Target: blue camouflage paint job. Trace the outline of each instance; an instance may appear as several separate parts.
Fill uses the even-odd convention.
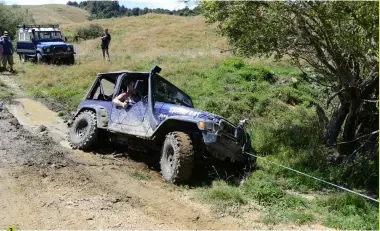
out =
[[[78,112],[85,108],[91,108],[95,109],[101,107],[106,109],[108,116],[109,129],[112,131],[128,134],[149,137],[154,132],[150,127],[147,116],[148,110],[148,104],[147,99],[144,99],[132,106],[125,109],[118,109],[111,101],[91,100],[83,100],[78,107]],[[222,118],[222,117],[203,111],[193,108],[165,103],[160,102],[156,102],[154,106],[154,114],[159,120],[159,126],[155,129],[159,129],[159,127],[164,121],[174,117],[176,118],[181,117],[181,120],[192,122],[211,120],[212,121],[217,121]]]

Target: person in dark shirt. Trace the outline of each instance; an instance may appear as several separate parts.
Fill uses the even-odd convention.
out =
[[[105,29],[105,33],[102,37],[101,35],[101,42],[102,40],[101,47],[103,55],[104,60],[105,58],[105,53],[107,53],[108,61],[110,61],[109,49],[109,45],[111,40],[111,36],[108,32],[108,28]]]
[[[10,72],[13,72],[13,47],[11,42],[7,34],[4,34],[3,39],[4,40],[0,41],[0,45],[2,46],[3,50],[3,57],[2,64],[3,62],[3,67],[6,71],[7,62],[9,63],[10,67]]]

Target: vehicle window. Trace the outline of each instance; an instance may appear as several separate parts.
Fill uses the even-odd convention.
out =
[[[62,38],[61,33],[59,32],[51,32],[51,38],[54,39],[58,39]]]
[[[111,101],[114,92],[115,86],[115,84],[105,79],[101,79],[100,83],[97,88],[95,93],[92,99],[98,100],[102,100]]]
[[[27,32],[23,33],[24,35],[23,40],[26,41],[30,41],[31,39],[30,38],[30,34]]]
[[[193,105],[190,97],[189,97],[185,94],[179,89],[170,83],[158,76],[154,76],[154,99],[159,102],[163,102],[172,104],[176,104],[185,106],[189,107],[193,107]]]

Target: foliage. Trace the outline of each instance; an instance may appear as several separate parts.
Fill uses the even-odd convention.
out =
[[[238,1],[212,2],[202,2],[203,13],[210,23],[219,22],[218,28],[221,34],[227,36],[236,53],[244,56],[263,55],[280,58],[286,55],[292,59],[293,63],[302,68],[306,74],[306,68],[312,68],[314,74],[306,75],[309,81],[313,81],[325,86],[339,98],[340,105],[331,116],[325,135],[326,143],[330,145],[336,144],[337,138],[343,126],[342,141],[352,141],[358,136],[377,130],[378,126],[370,126],[365,121],[370,120],[374,124],[378,124],[377,120],[373,118],[376,107],[370,108],[371,114],[365,113],[369,111],[363,103],[365,99],[371,99],[377,100],[378,76],[378,8],[375,2],[283,2],[242,2]],[[346,145],[351,149],[359,146]]]
[[[271,116],[274,122],[258,126],[259,133],[253,139],[258,149],[264,153],[273,153],[282,149],[298,155],[314,155],[321,152],[304,149],[294,153],[296,147],[308,146],[312,138],[316,138],[313,131],[313,126],[318,131],[317,138],[322,137],[326,145],[334,148],[336,157],[333,163],[340,164],[336,168],[332,165],[322,164],[323,168],[328,167],[334,169],[326,171],[332,174],[331,178],[352,185],[360,185],[378,191],[378,134],[368,135],[378,130],[378,90],[379,84],[378,71],[379,9],[376,2],[294,1],[274,2],[236,1],[206,1],[201,3],[203,13],[210,23],[218,23],[219,32],[227,37],[236,54],[244,56],[272,56],[277,59],[285,57],[290,58],[292,63],[300,68],[302,72],[301,79],[307,82],[309,86],[317,85],[323,86],[328,94],[325,98],[328,107],[322,108],[316,98],[315,94],[307,95],[304,87],[295,82],[290,86],[278,89],[276,97],[288,104],[301,104],[305,102],[318,107],[319,125],[309,119],[301,121],[300,109],[294,116],[286,117]],[[260,114],[263,115],[267,107],[273,107],[273,99],[256,103],[262,110]],[[299,139],[290,132],[290,126],[295,126],[302,131]],[[326,159],[333,149],[323,153]],[[332,101],[335,105],[334,109],[329,107]],[[314,166],[318,162],[312,162]],[[319,133],[322,128],[323,134]]]
[[[8,31],[9,35],[11,39],[15,39],[16,32],[17,28],[17,24],[18,25],[25,23],[33,23],[33,21],[32,17],[27,11],[23,12],[19,10],[18,10],[16,6],[8,7],[7,7],[0,2],[0,30],[1,36],[4,31]]]
[[[103,32],[104,34],[104,31],[102,27],[100,25],[96,24],[88,24],[90,25],[81,26],[77,27],[73,32],[73,37],[75,41],[79,40],[80,39],[86,40],[90,39],[94,39],[100,37]]]
[[[73,6],[85,9],[91,13],[90,20],[94,19],[109,18],[127,16],[136,16],[143,15],[148,13],[167,14],[171,15],[188,16],[193,16],[199,14],[199,7],[195,7],[194,9],[190,9],[186,6],[184,9],[176,10],[170,10],[158,8],[159,9],[150,9],[146,7],[142,9],[137,7],[135,8],[126,8],[124,5],[120,6],[118,1],[82,1],[78,3],[75,1],[70,1],[66,4]]]

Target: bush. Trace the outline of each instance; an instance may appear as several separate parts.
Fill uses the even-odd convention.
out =
[[[100,25],[96,24],[90,24],[88,25],[79,27],[74,30],[73,35],[74,41],[78,41],[80,39],[86,40],[90,39],[94,39],[98,37],[103,33],[103,29]]]

